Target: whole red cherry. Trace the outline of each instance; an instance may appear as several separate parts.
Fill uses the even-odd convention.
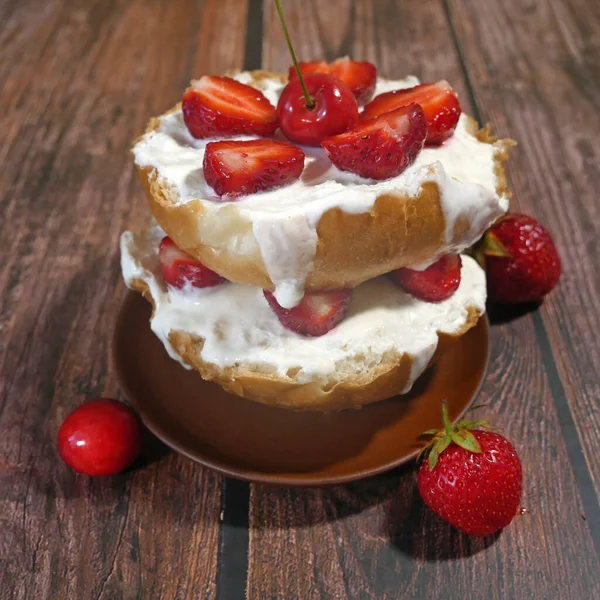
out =
[[[309,107],[299,79],[295,79],[286,85],[281,94],[277,107],[277,112],[280,128],[283,133],[290,141],[307,146],[319,146],[321,141],[326,137],[343,133],[358,123],[358,104],[350,88],[340,80],[330,75],[322,73],[308,74],[304,79],[307,90],[314,105]]]
[[[110,475],[120,472],[132,464],[139,454],[142,446],[142,426],[135,412],[124,404],[115,400],[102,398],[89,401],[73,411],[63,422],[58,435],[58,447],[59,453],[64,462],[76,471],[89,475]]]

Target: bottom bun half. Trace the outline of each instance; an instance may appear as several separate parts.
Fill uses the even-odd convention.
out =
[[[484,312],[485,300],[485,275],[475,261],[463,255],[462,280],[459,289],[450,299],[438,304],[427,303],[414,298],[382,276],[356,287],[350,309],[344,320],[333,330],[321,338],[307,338],[283,328],[262,296],[262,290],[231,283],[202,290],[175,290],[165,285],[161,277],[157,254],[159,241],[164,233],[158,226],[152,226],[140,234],[124,233],[121,242],[123,276],[128,286],[142,294],[152,305],[151,327],[171,356],[185,367],[195,369],[204,379],[219,384],[230,393],[265,404],[293,409],[326,411],[355,408],[408,392],[417,378],[457,339],[473,327]]]

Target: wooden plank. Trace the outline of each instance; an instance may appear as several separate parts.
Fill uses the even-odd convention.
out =
[[[86,3],[26,0],[2,3],[0,37],[0,98],[1,112],[0,229],[4,242],[0,248],[0,594],[4,598],[215,598],[216,591],[221,478],[161,448],[146,457],[147,466],[113,478],[93,479],[77,476],[61,463],[54,448],[57,431],[67,413],[87,398],[102,395],[121,397],[109,354],[112,330],[125,289],[120,279],[118,240],[123,229],[142,226],[150,216],[128,152],[132,139],[141,133],[148,118],[174,105],[190,77],[242,65],[247,3],[234,0],[147,2],[140,0],[90,1]]]
[[[561,425],[568,430],[576,428],[597,493],[586,484],[584,464],[580,487],[589,487],[590,510],[597,506],[600,495],[600,410],[599,395],[600,349],[596,337],[600,307],[600,253],[597,241],[600,236],[600,204],[597,197],[600,184],[600,153],[598,142],[600,131],[600,53],[597,42],[600,37],[600,3],[581,0],[544,0],[540,2],[495,2],[485,6],[474,0],[451,0],[449,13],[458,36],[461,50],[482,118],[510,132],[520,145],[510,168],[515,192],[515,206],[538,217],[553,233],[563,261],[563,274],[560,286],[539,311],[540,323],[547,330],[564,390],[556,400],[562,404],[565,393],[572,420],[566,412]],[[577,469],[579,448],[573,448],[571,455]],[[598,522],[596,535],[600,536],[600,511],[591,522]]]
[[[271,490],[253,485],[251,501],[248,598],[439,598],[585,598],[600,594],[598,564],[587,522],[582,519],[583,506],[561,427],[532,316],[493,327],[490,370],[479,399],[490,404],[485,411],[517,445],[525,468],[523,505],[527,512],[497,537],[476,540],[460,535],[424,509],[415,487],[413,467],[371,481],[324,490]],[[353,1],[331,3],[289,1],[284,4],[302,60],[346,54],[376,61],[382,73],[395,78],[412,72],[425,79],[448,78],[460,93],[464,108],[473,109],[443,2],[415,3]],[[286,69],[289,62],[273,8],[266,8],[264,66],[270,69]],[[488,96],[489,113],[494,108],[496,130],[503,135],[514,135],[511,121],[499,115],[513,88],[499,85]],[[496,23],[479,6],[478,19],[463,19],[479,37],[489,36]],[[510,171],[512,184],[519,198],[528,182],[516,176],[514,164]]]
[[[598,570],[590,537],[563,442],[557,430],[556,416],[548,417],[544,407],[552,401],[532,329],[513,323],[494,333],[491,369],[479,400],[491,403],[486,411],[516,443],[524,465],[526,475],[522,505],[528,511],[497,537],[475,540],[459,534],[425,509],[416,490],[413,467],[371,481],[325,490],[269,490],[253,487],[250,521],[251,526],[248,599],[268,597],[339,598],[442,598],[441,590],[452,588],[450,598],[489,599],[558,597],[568,599],[591,597],[598,593]]]

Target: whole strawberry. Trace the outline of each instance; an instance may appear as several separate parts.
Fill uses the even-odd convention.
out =
[[[489,427],[488,422],[481,420],[467,422],[461,421],[454,427],[449,420],[445,402],[442,407],[444,430],[431,430],[425,433],[434,437],[424,451],[429,455],[421,466],[418,475],[418,487],[423,500],[437,515],[467,534],[478,536],[490,535],[509,524],[518,510],[522,488],[522,467],[518,456],[512,444],[502,436],[492,431],[469,430],[478,427]]]
[[[538,302],[557,285],[561,272],[561,262],[553,240],[545,228],[533,218],[522,214],[509,214],[492,226],[484,236],[476,251],[477,259],[486,271],[488,294],[489,298],[497,302],[505,303]]]

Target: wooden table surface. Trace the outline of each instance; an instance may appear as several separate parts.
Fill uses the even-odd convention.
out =
[[[332,58],[346,54],[375,62],[383,75],[397,78],[413,73],[425,80],[448,79],[459,92],[464,109],[518,142],[507,172],[515,194],[513,207],[537,216],[552,231],[565,264],[561,285],[538,311],[494,311],[490,371],[478,400],[489,403],[487,413],[517,446],[524,466],[523,514],[498,536],[474,540],[460,534],[425,510],[416,490],[414,465],[371,480],[327,489],[273,489],[227,480],[149,440],[144,461],[136,469],[116,477],[92,479],[73,473],[57,457],[55,439],[64,416],[86,399],[102,395],[123,398],[110,357],[112,327],[126,291],[119,272],[118,234],[146,223],[148,211],[127,150],[148,119],[176,103],[190,78],[235,67],[285,69],[290,62],[272,0],[0,0],[0,425],[0,599],[105,599],[113,598],[192,599],[340,598],[600,599],[600,410],[600,346],[597,341],[600,322],[600,3],[596,0],[284,0],[284,5],[301,59]]]

